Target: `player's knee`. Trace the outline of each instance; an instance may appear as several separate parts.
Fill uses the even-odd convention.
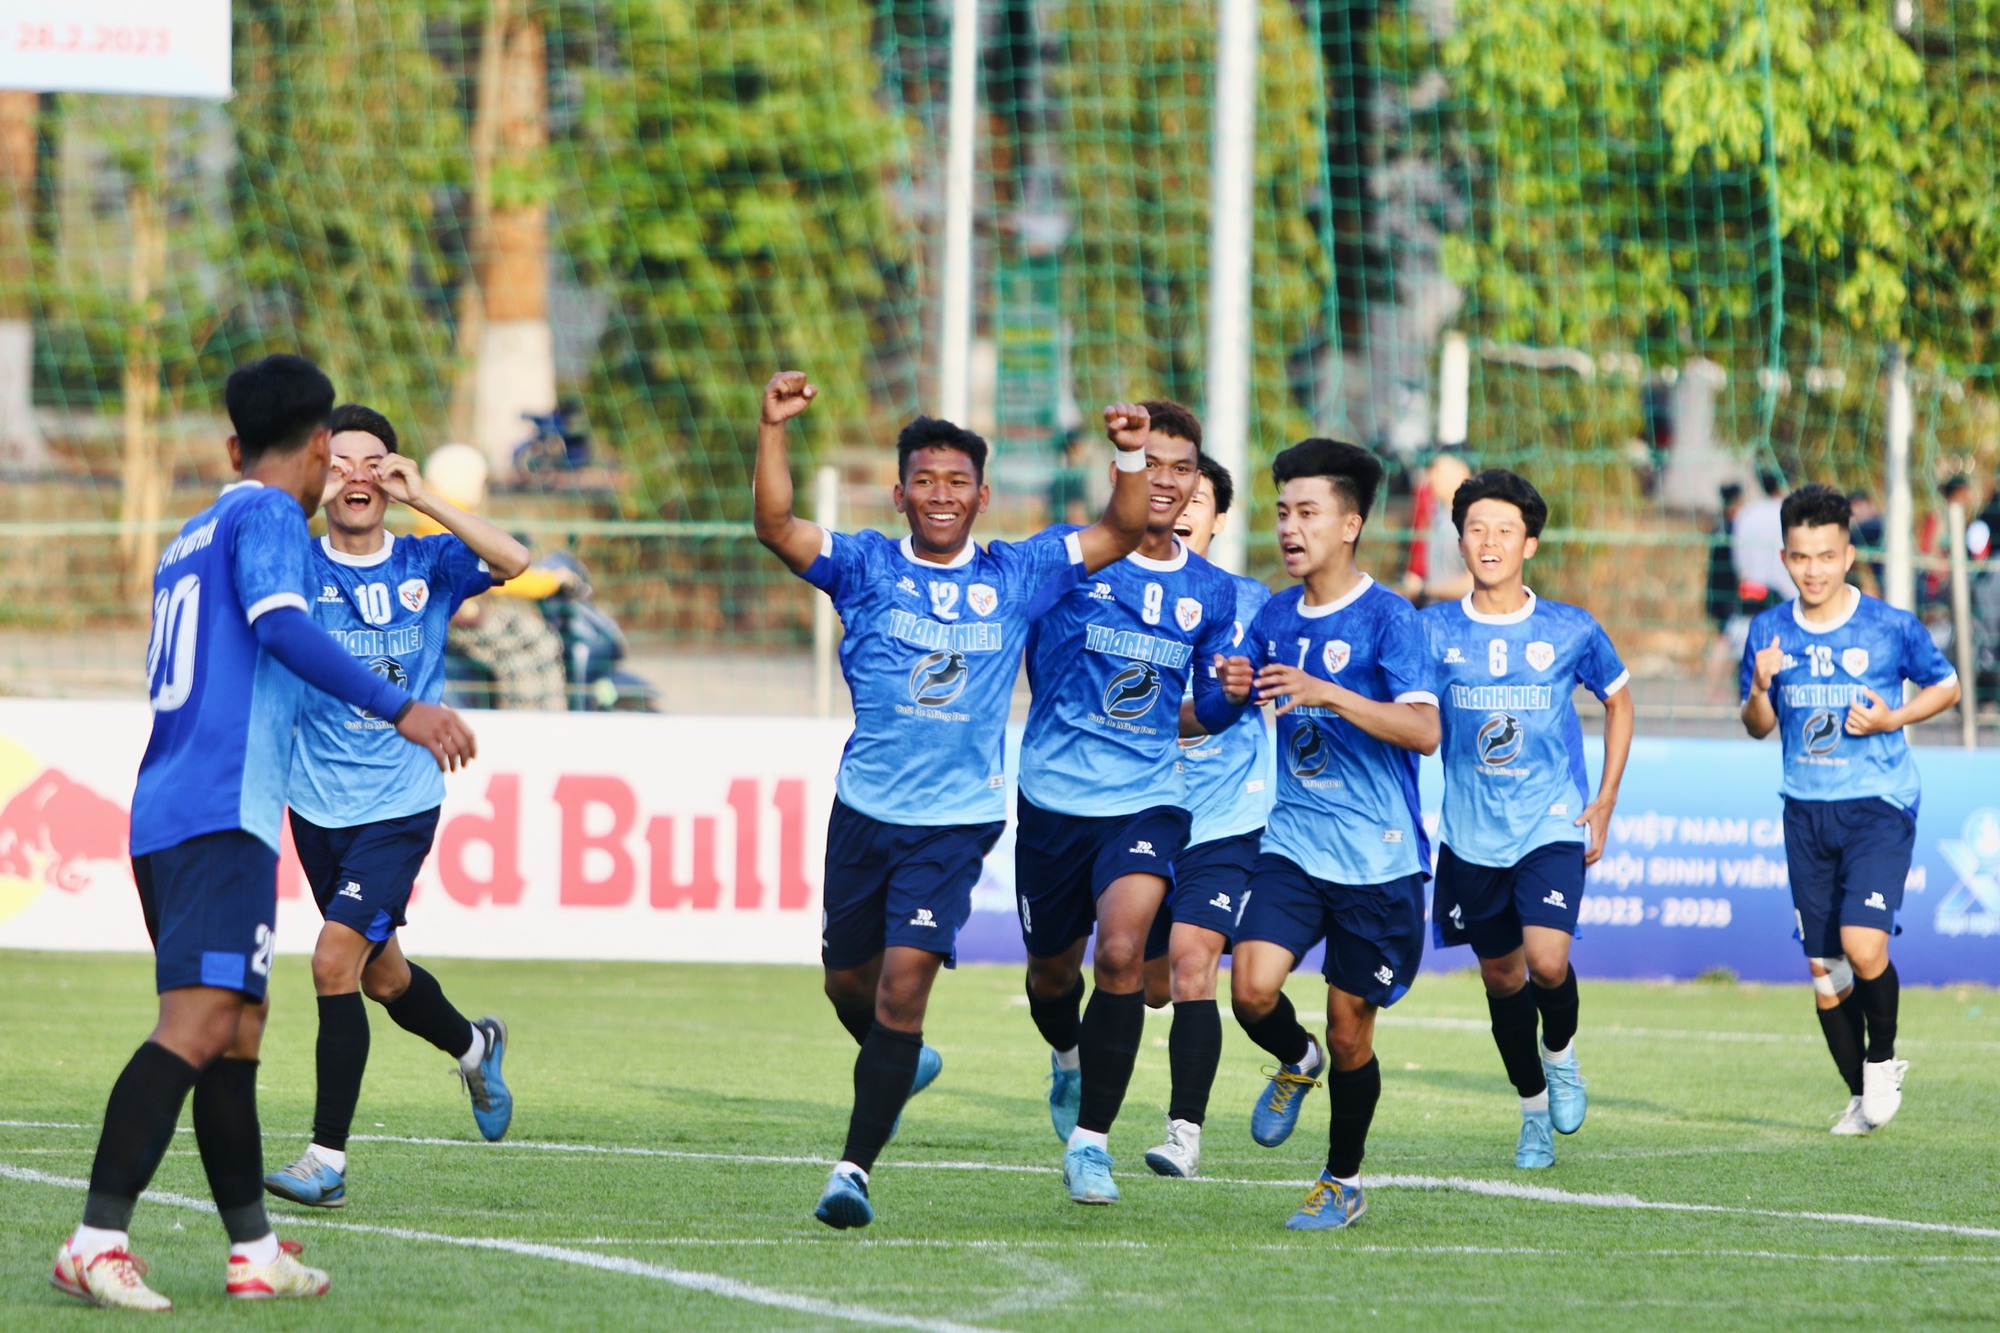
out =
[[[1327,1045],[1336,1067],[1343,1070],[1357,1068],[1366,1063],[1372,1054],[1372,1029],[1353,1024],[1332,1024],[1327,1031]]]
[[[391,1004],[400,999],[407,991],[412,979],[407,967],[392,973],[379,973],[373,967],[363,973],[362,984],[363,993],[371,1000],[382,1005]]]
[[[1027,972],[1027,985],[1036,996],[1044,998],[1057,998],[1067,994],[1075,985],[1078,977],[1078,964],[1067,955],[1050,958],[1029,958]]]
[[[1245,971],[1231,971],[1231,1004],[1233,1013],[1240,1023],[1247,1025],[1258,1022],[1269,1016],[1276,1005],[1278,992],[1276,988],[1261,985]]]
[[[1545,989],[1553,989],[1562,986],[1570,970],[1567,956],[1530,956],[1527,961],[1527,972],[1535,984]]]
[[[851,970],[830,970],[825,973],[824,992],[831,1003],[837,1008],[844,1008],[868,1005],[873,998],[859,976]]]
[[[1170,998],[1175,1001],[1191,1001],[1213,999],[1216,992],[1217,960],[1203,953],[1175,959],[1172,968]]]
[[[1811,958],[1810,962],[1817,965],[1812,981],[1815,992],[1821,997],[1836,998],[1844,994],[1853,986],[1855,971],[1845,956]]]
[[[1496,959],[1480,959],[1480,973],[1485,990],[1490,996],[1502,997],[1514,994],[1526,983],[1529,970],[1517,953]]]
[[[1141,988],[1143,981],[1143,944],[1118,940],[1107,941],[1100,940],[1094,959],[1094,977],[1097,985],[1118,992],[1131,992]]]

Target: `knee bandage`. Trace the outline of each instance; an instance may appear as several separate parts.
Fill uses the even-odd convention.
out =
[[[1813,975],[1813,987],[1817,993],[1830,997],[1835,996],[1853,986],[1854,976],[1853,969],[1843,955],[1829,958],[1815,958],[1808,960],[1824,969],[1827,975]]]

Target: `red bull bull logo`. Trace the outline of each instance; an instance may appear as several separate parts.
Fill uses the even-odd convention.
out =
[[[0,736],[0,838],[0,921],[17,914],[47,888],[76,895],[107,875],[129,880],[129,812],[125,807],[55,769],[46,767],[33,755],[10,740]]]

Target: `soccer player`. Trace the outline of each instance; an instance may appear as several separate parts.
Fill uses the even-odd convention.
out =
[[[1867,595],[1845,582],[1857,555],[1850,540],[1851,504],[1839,491],[1814,483],[1786,496],[1780,513],[1785,571],[1798,588],[1797,598],[1760,613],[1752,623],[1741,666],[1742,720],[1751,737],[1781,732],[1785,846],[1798,935],[1809,963],[1820,1024],[1851,1098],[1831,1132],[1864,1136],[1897,1114],[1907,1062],[1894,1058],[1900,984],[1888,951],[1911,862],[1920,784],[1903,729],[1949,708],[1960,698],[1960,682],[1917,618]],[[1900,702],[1905,680],[1921,688],[1908,702]]]
[[[362,993],[384,1006],[392,1020],[457,1060],[482,1137],[497,1141],[507,1131],[513,1103],[501,1072],[507,1027],[492,1015],[472,1024],[452,1006],[432,974],[407,960],[398,941],[415,875],[430,851],[445,787],[437,766],[398,738],[388,722],[315,689],[303,696],[288,788],[293,841],[324,920],[312,961],[318,1002],[317,1095],[311,1143],[297,1162],[264,1178],[269,1193],[319,1208],[345,1205],[346,1145],[371,1042]],[[526,547],[493,525],[445,501],[427,487],[413,460],[399,453],[396,429],[380,413],[359,404],[343,404],[329,418],[331,467],[322,503],[329,532],[311,547],[316,619],[358,662],[430,703],[441,698],[447,624],[460,603],[522,572],[530,561]],[[446,535],[397,537],[383,528],[390,500],[441,524]]]
[[[322,1295],[329,1277],[298,1262],[296,1243],[278,1241],[265,1214],[255,1083],[273,946],[277,850],[301,679],[384,718],[447,769],[474,757],[472,733],[447,709],[413,700],[402,688],[360,666],[314,624],[308,612],[307,519],[320,503],[327,472],[331,382],[304,358],[280,354],[239,367],[228,379],[224,397],[234,430],[227,448],[242,477],[184,525],[158,562],[147,675],[154,722],[133,797],[130,845],[140,904],[156,953],[158,1024],[121,1072],[109,1097],[80,1227],[61,1245],[51,1280],[58,1289],[96,1305],[146,1311],[169,1311],[172,1303],[144,1283],[146,1266],[130,1252],[129,1219],[171,1141],[182,1104],[192,1095],[196,1144],[230,1245],[225,1271],[225,1292],[246,1299]]]
[[[1250,1038],[1280,1063],[1252,1112],[1252,1137],[1267,1147],[1284,1142],[1296,1125],[1304,1096],[1325,1075],[1332,1107],[1326,1168],[1286,1227],[1311,1230],[1345,1227],[1366,1210],[1359,1170],[1382,1082],[1372,1040],[1377,1011],[1405,995],[1421,961],[1428,848],[1418,800],[1417,755],[1437,749],[1440,725],[1420,620],[1409,601],[1356,568],[1356,548],[1384,471],[1372,454],[1350,443],[1310,438],[1277,454],[1271,474],[1278,487],[1277,536],[1286,571],[1300,583],[1275,595],[1253,621],[1244,643],[1259,703],[1277,703],[1278,788],[1236,933],[1232,966],[1232,1008]],[[1323,939],[1328,1025],[1324,1047],[1302,1026],[1282,988],[1292,968]]]
[[[1448,502],[1473,590],[1461,600],[1434,604],[1420,613],[1440,691],[1445,788],[1432,915],[1434,939],[1441,948],[1469,942],[1480,962],[1495,1043],[1523,1108],[1515,1165],[1531,1169],[1554,1165],[1553,1132],[1575,1133],[1586,1115],[1586,1095],[1574,1048],[1579,1008],[1577,981],[1568,961],[1588,867],[1600,857],[1630,748],[1635,715],[1625,671],[1608,637],[1586,610],[1538,598],[1524,583],[1524,563],[1536,553],[1548,506],[1532,485],[1513,472],[1493,468],[1463,482]],[[1581,683],[1605,705],[1604,761],[1595,799],[1590,799],[1574,690]]]
[[[1192,821],[1188,848],[1174,861],[1174,887],[1155,918],[1146,946],[1145,995],[1149,1006],[1174,1005],[1169,1041],[1171,1086],[1164,1143],[1146,1153],[1145,1164],[1159,1175],[1189,1178],[1197,1173],[1202,1127],[1221,1052],[1222,1027],[1215,999],[1220,955],[1228,949],[1270,805],[1270,747],[1266,722],[1260,710],[1249,709],[1224,733],[1210,737],[1195,724],[1191,699],[1182,705],[1181,763]],[[1213,536],[1226,525],[1234,497],[1232,477],[1219,462],[1202,455],[1198,485],[1174,531],[1195,554],[1205,557]],[[1233,576],[1237,596],[1231,638],[1240,646],[1248,625],[1271,595],[1266,586],[1251,577]]]
[[[1192,677],[1197,725],[1220,734],[1237,718],[1224,682],[1208,668],[1232,650],[1238,593],[1233,578],[1190,550],[1173,531],[1199,480],[1199,427],[1184,407],[1160,402],[1143,405],[1152,427],[1144,447],[1149,491],[1145,535],[1137,550],[1071,590],[1035,628],[1027,653],[1032,699],[1021,752],[1016,853],[1017,904],[1028,957],[1027,990],[1032,1019],[1052,1050],[1051,1120],[1065,1144],[1064,1179],[1073,1202],[1097,1205],[1118,1201],[1107,1134],[1123,1102],[1143,1030],[1145,945],[1191,828],[1183,778],[1178,771],[1180,711]],[[1095,926],[1094,991],[1083,1009],[1082,956]],[[1237,703],[1247,696],[1247,670],[1238,684]]]
[[[753,500],[757,538],[793,571],[830,596],[846,628],[839,654],[857,717],[842,758],[827,838],[822,951],[826,993],[839,1020],[860,1046],[853,1072],[854,1097],[845,1145],[814,1212],[835,1229],[864,1226],[873,1220],[868,1177],[908,1098],[936,1079],[942,1058],[921,1040],[927,1001],[940,967],[955,963],[955,937],[970,913],[971,894],[1005,817],[1004,742],[1011,697],[1030,626],[1085,575],[1114,562],[1138,545],[1146,520],[1146,412],[1125,404],[1105,409],[1106,430],[1117,449],[1117,484],[1103,517],[1090,528],[1051,528],[1027,542],[976,545],[971,529],[988,502],[985,440],[951,423],[920,416],[898,439],[899,481],[892,494],[911,531],[898,541],[876,531],[838,534],[795,516],[785,428],[818,393],[803,372],[776,373],[765,387],[759,425]]]

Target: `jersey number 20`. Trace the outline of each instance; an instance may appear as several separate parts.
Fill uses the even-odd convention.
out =
[[[200,583],[198,575],[188,573],[170,589],[156,593],[152,630],[148,650],[148,671],[151,705],[156,712],[169,712],[184,706],[193,691],[199,620]]]

